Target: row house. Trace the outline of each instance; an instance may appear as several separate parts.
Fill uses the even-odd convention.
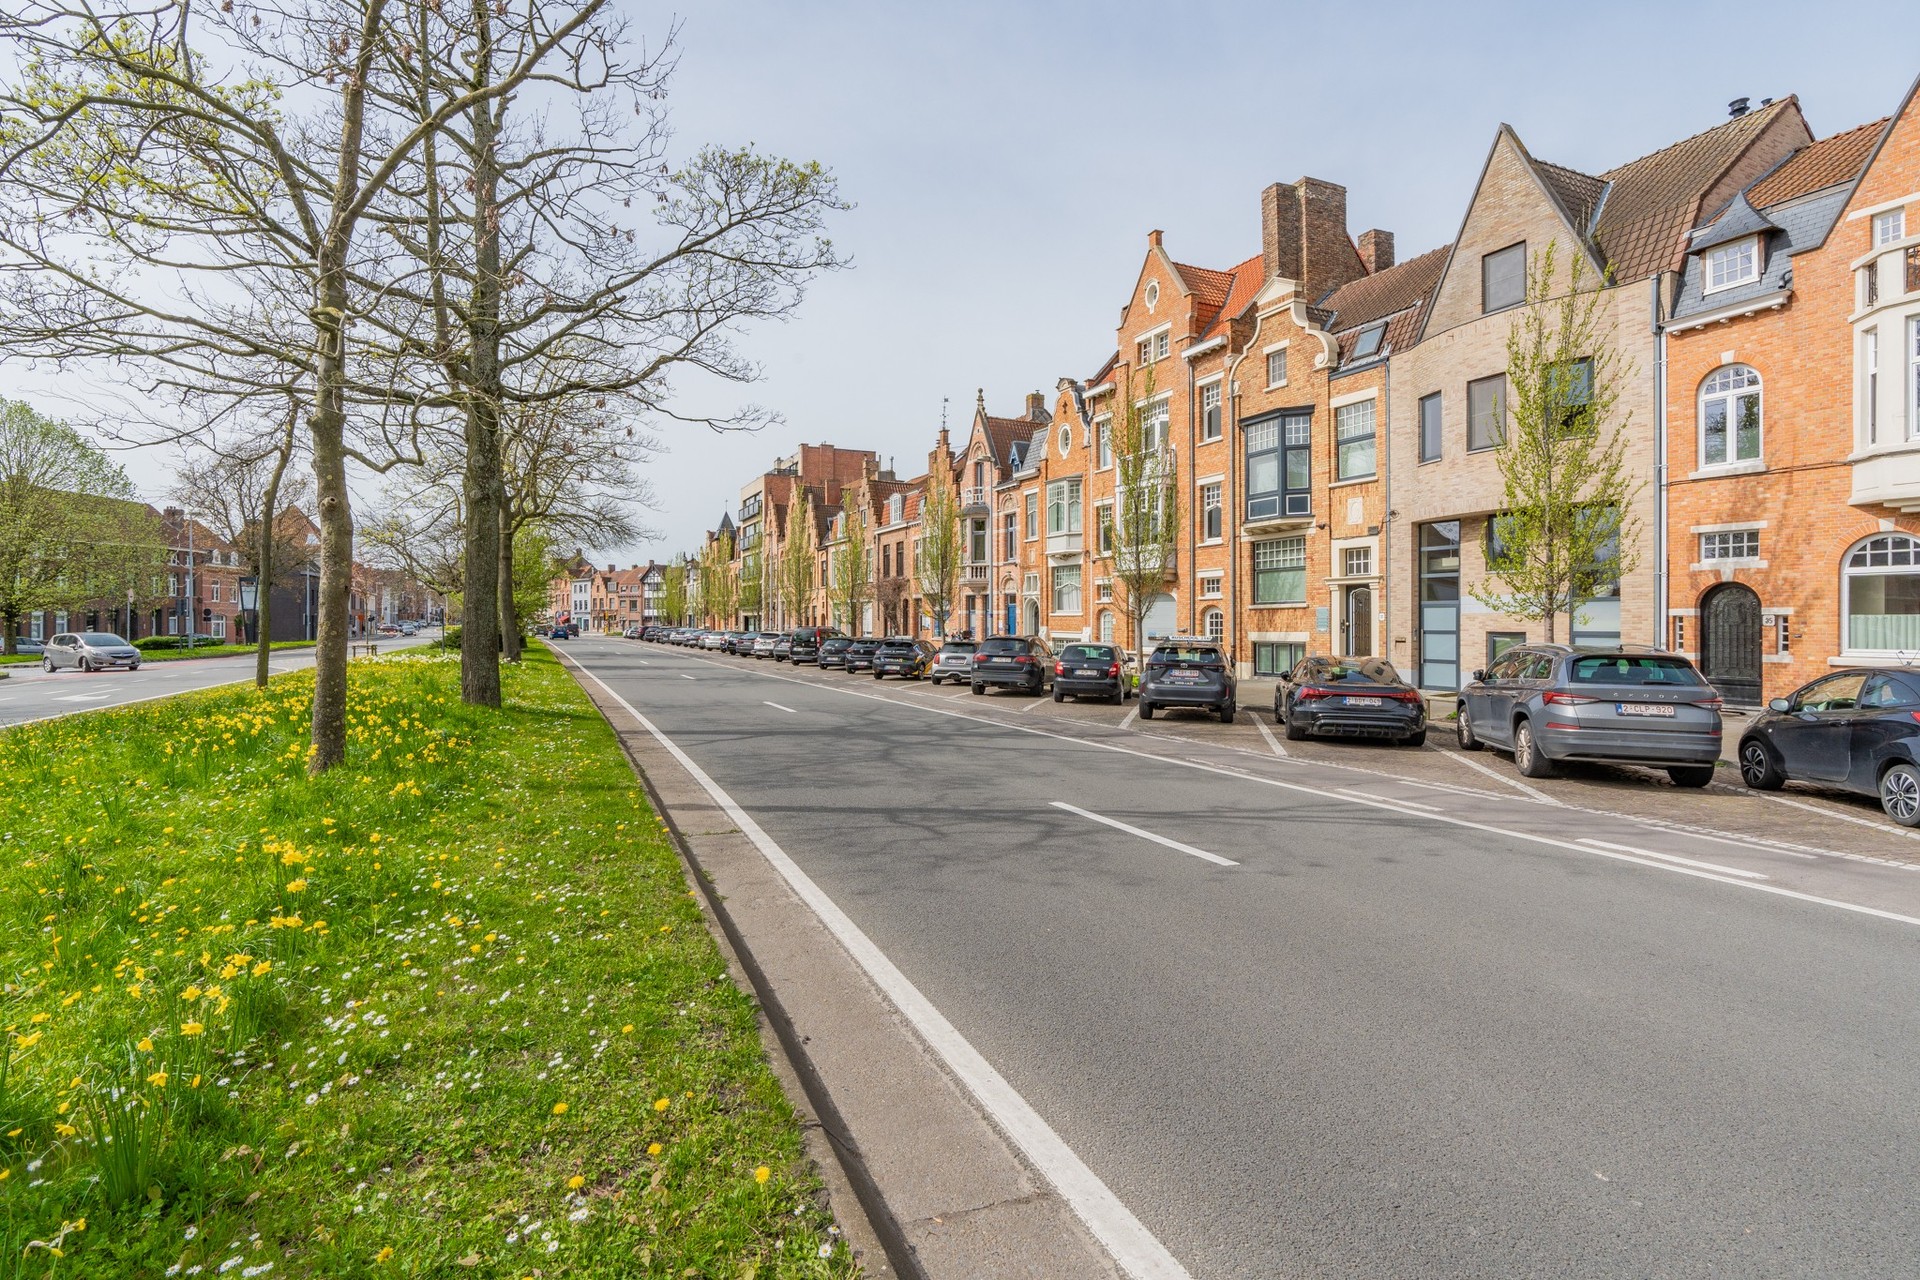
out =
[[[1803,146],[1696,223],[1688,239],[1664,330],[1665,450],[1664,643],[1693,657],[1730,702],[1759,703],[1841,668],[1920,659],[1920,105],[1911,86],[1892,116]]]

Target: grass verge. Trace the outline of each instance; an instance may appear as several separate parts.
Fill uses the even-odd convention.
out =
[[[218,1276],[850,1276],[856,1271],[822,1207],[793,1113],[764,1062],[751,1001],[731,983],[669,844],[607,726],[550,655],[537,648],[506,674],[506,707],[496,714],[460,704],[456,656],[413,654],[352,664],[349,762],[316,781],[304,776],[310,674],[33,725],[0,733],[0,1042],[0,1278]]]
[[[257,646],[250,644],[222,644],[218,645],[199,645],[192,649],[160,650],[143,653],[142,662],[166,662],[257,654]],[[270,648],[273,652],[298,649],[312,649],[315,643],[311,641],[272,642]]]

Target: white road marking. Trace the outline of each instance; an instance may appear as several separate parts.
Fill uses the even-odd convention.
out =
[[[1336,788],[1340,793],[1352,796],[1430,812],[1439,812],[1438,807],[1408,800],[1345,788]]]
[[[1285,749],[1277,738],[1256,715],[1254,721],[1262,736],[1275,755],[1282,758],[1291,758],[1289,752]]]
[[[971,696],[971,690],[968,689],[950,694],[942,695],[948,698],[958,698],[967,696]]]
[[[1475,770],[1504,784],[1516,788],[1540,803],[1558,805],[1559,801],[1522,781],[1499,772],[1472,758],[1464,752],[1453,752],[1430,746],[1425,748]]]
[[[1035,694],[1029,704],[1021,709],[1020,714],[1026,714],[1051,701],[1050,695]]]
[[[1123,730],[1127,729],[1129,725],[1135,722],[1138,714],[1137,703],[1123,718],[1118,727]]]
[[[1529,831],[1506,828],[1441,811],[1430,814],[1405,814],[1414,818],[1506,837],[1519,841],[1603,858],[1900,923],[1920,927],[1920,917],[1913,916],[1698,869],[1599,848]],[[1103,751],[1127,755],[1159,764],[1169,764],[1311,796],[1329,796],[1325,788],[1252,774],[1229,767],[1162,755],[1112,742],[1073,736],[1063,732],[1018,725],[956,710],[920,706],[918,710]],[[1404,813],[1389,802],[1364,800],[1352,795],[1345,802]],[[910,708],[916,704],[850,689],[842,692]],[[1573,809],[1612,820],[1638,822],[1630,816],[1599,810]],[[1380,777],[1395,777],[1355,766],[1331,765]],[[768,672],[769,677],[795,683],[808,683]]]
[[[1796,808],[1823,816],[1857,824],[1909,839],[1920,839],[1920,833],[1887,823],[1822,808],[1769,793],[1751,792],[1762,799]]]
[[[569,656],[572,661],[659,742],[720,806],[840,943],[1006,1134],[1046,1178],[1128,1275],[1138,1280],[1191,1280],[1188,1272],[1050,1126],[768,834],[676,744],[601,679]]]
[[[113,696],[110,692],[100,692],[96,693],[90,693],[63,695],[52,698],[53,701],[70,702],[81,702],[105,700]]]
[[[681,677],[682,678],[693,680],[697,679],[694,675],[687,673],[680,673]]]
[[[1655,830],[1682,838],[1692,838],[1726,844],[1751,851],[1756,850],[1783,854],[1810,861],[1819,861],[1819,855],[1760,838],[1744,839],[1691,830],[1684,827],[1667,825],[1654,827]],[[1892,865],[1908,866],[1913,865],[1896,863]]]
[[[1222,866],[1238,866],[1237,862],[1112,818],[1101,815],[1061,801],[1052,801],[1051,806],[1128,833],[1137,837]]]
[[[798,713],[794,709],[772,701],[765,701],[763,704],[793,715]]]
[[[1581,838],[1580,843],[1613,850],[1666,860],[1680,864],[1753,880],[1766,880],[1770,878],[1761,873],[1691,859],[1672,854],[1612,843],[1591,838]]]

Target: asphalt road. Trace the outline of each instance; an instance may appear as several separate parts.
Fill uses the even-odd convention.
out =
[[[1908,869],[1679,829],[1649,809],[1636,818],[1227,746],[1241,725],[1185,729],[1046,721],[1017,698],[983,699],[594,637],[562,646],[656,724],[762,825],[1196,1277],[1673,1276],[1893,1276],[1920,1273],[1920,1007],[1920,877]]]
[[[68,714],[129,704],[253,679],[257,658],[251,654],[220,658],[143,663],[138,672],[119,670],[85,673],[70,669],[49,674],[37,667],[22,664],[0,667],[9,678],[0,682],[0,727]],[[311,649],[277,651],[270,659],[270,671],[275,674],[312,667]],[[430,636],[378,640],[381,652],[426,643]]]

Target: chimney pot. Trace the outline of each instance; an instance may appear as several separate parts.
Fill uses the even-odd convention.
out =
[[[1160,248],[1162,245],[1163,234],[1161,230],[1155,229],[1148,232],[1148,240],[1151,247]]]
[[[1048,412],[1044,395],[1038,391],[1033,391],[1027,397],[1027,416],[1034,421],[1045,421],[1051,416]]]
[[[1750,100],[1747,96],[1733,99],[1729,104],[1729,117],[1736,118],[1748,113]]]
[[[1395,245],[1393,233],[1378,229],[1368,229],[1358,237],[1357,251],[1369,275],[1391,268],[1395,262]]]

